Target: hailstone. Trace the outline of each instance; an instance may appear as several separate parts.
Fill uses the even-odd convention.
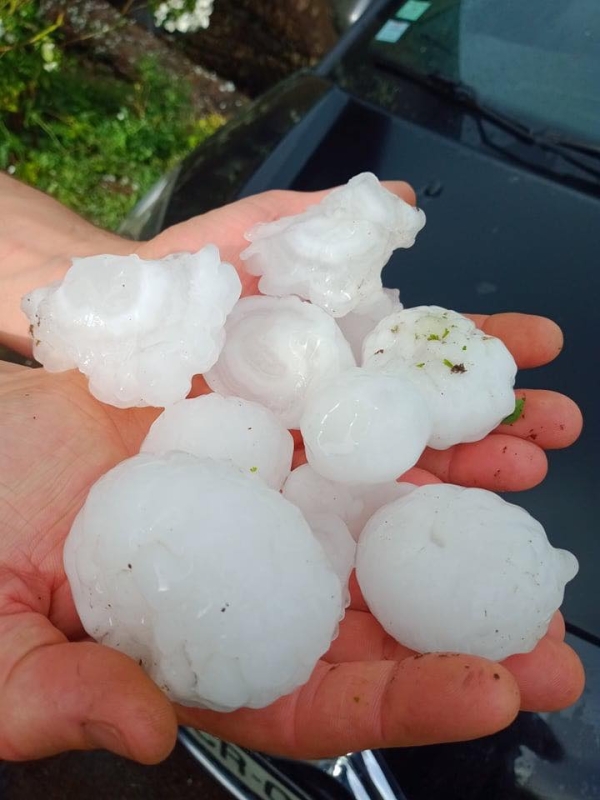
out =
[[[296,297],[274,297],[254,296],[244,298],[238,302],[227,320],[225,345],[216,364],[205,376],[210,387],[221,394],[238,396],[261,403],[271,410],[287,428],[298,428],[308,394],[322,381],[356,365],[350,347],[333,319],[321,309]]]
[[[343,613],[342,585],[301,512],[278,492],[231,464],[177,452],[163,455],[142,454],[126,460],[104,475],[92,488],[65,542],[64,561],[76,607],[86,631],[94,638],[137,659],[154,680],[174,701],[223,711],[264,707],[307,681],[318,659],[329,647]]]
[[[259,290],[266,295],[297,295],[312,302],[336,317],[341,317],[365,303],[369,303],[372,295],[382,290],[381,271],[395,249],[411,247],[425,223],[425,214],[382,186],[372,173],[363,173],[352,178],[347,184],[332,191],[318,204],[311,206],[301,214],[257,225],[245,235],[252,244],[240,254],[250,275],[260,275]]]
[[[273,488],[279,490],[290,472],[294,446],[293,437],[268,409],[256,403],[236,397],[226,397],[213,393],[190,399],[185,399],[165,409],[153,424],[141,447],[141,452],[158,453],[179,450],[201,457],[230,460],[239,467],[260,478]]]
[[[355,565],[356,543],[343,520],[338,515],[327,513],[319,513],[308,511],[303,514],[310,526],[312,533],[322,546],[331,566],[337,575],[344,591],[345,605],[349,605],[350,597],[346,590],[350,574]]]
[[[241,294],[241,282],[233,266],[220,260],[218,248],[209,244],[197,253],[177,253],[160,260],[143,260],[137,256],[100,255],[74,259],[63,280],[35,290],[23,298],[22,307],[30,322],[34,343],[34,356],[47,370],[55,372],[77,368],[89,377],[89,390],[99,400],[120,407],[143,406],[165,406],[184,398],[190,390],[192,377],[210,368],[216,361],[224,342],[224,321]]]
[[[335,515],[343,520],[354,539],[357,540],[369,518],[381,507],[404,495],[414,487],[410,484],[393,481],[376,484],[354,483],[338,483],[329,480],[318,473],[308,464],[304,464],[292,470],[283,487],[283,495],[300,508],[306,518],[315,513]]]
[[[433,429],[428,445],[436,449],[445,449],[457,443],[477,441],[483,438],[514,410],[515,400],[513,389],[517,368],[515,361],[502,341],[479,330],[471,320],[456,312],[434,306],[422,306],[402,310],[383,319],[365,340],[363,347],[363,363],[368,368],[397,374],[412,382],[420,390],[433,415]]]
[[[402,310],[403,306],[399,298],[399,290],[384,288],[381,292],[372,295],[370,301],[366,302],[357,309],[336,320],[346,339],[350,344],[357,364],[362,365],[362,349],[365,337],[371,332],[382,319],[398,311]]]
[[[415,465],[422,453],[431,434],[432,424],[431,415],[418,390],[406,378],[393,374],[374,372],[361,368],[353,368],[334,378],[310,393],[300,425],[308,461],[314,470],[330,480],[347,483],[380,483],[393,480]]]
[[[513,654],[531,651],[546,632],[553,615],[562,603],[565,584],[577,574],[577,560],[569,551],[552,548],[541,524],[520,507],[506,502],[492,492],[437,483],[419,488],[379,510],[367,524],[359,540],[357,555],[357,578],[369,608],[387,632],[403,645],[420,652],[450,651],[477,655],[498,661]]]

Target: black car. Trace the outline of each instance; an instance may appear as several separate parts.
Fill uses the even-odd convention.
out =
[[[564,712],[547,714],[522,713],[507,731],[470,743],[353,754],[317,764],[284,761],[250,753],[205,734],[182,730],[182,740],[236,798],[406,798],[412,800],[600,799],[600,540],[595,503],[600,493],[596,467],[600,442],[599,395],[600,213],[600,7],[597,0],[385,0],[373,2],[316,70],[297,74],[262,97],[173,171],[136,209],[122,231],[140,239],[219,205],[271,188],[309,190],[339,185],[360,171],[374,171],[381,179],[401,178],[413,183],[429,223],[414,248],[391,260],[384,273],[384,285],[401,288],[404,305],[434,304],[481,313],[514,310],[549,315],[565,329],[566,346],[557,362],[519,378],[528,387],[549,387],[572,396],[581,406],[587,423],[581,440],[567,451],[550,454],[550,473],[542,485],[515,498],[543,523],[553,544],[574,550],[581,564],[579,576],[568,586],[564,606],[569,640],[586,667],[587,687],[578,704]]]

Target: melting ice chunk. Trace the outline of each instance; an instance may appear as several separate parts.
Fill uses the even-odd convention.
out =
[[[234,397],[226,397],[214,393],[207,395],[183,400],[165,409],[153,424],[141,448],[141,452],[160,453],[177,450],[187,452],[202,458],[209,458],[232,461],[235,465],[260,478],[273,488],[279,490],[290,472],[294,446],[292,435],[281,424],[272,412],[257,403]]]
[[[393,480],[415,465],[426,445],[432,428],[431,414],[420,393],[409,381],[398,375],[374,372],[361,368],[354,368],[331,380],[316,390],[309,396],[300,426],[309,464],[320,474],[333,481],[348,483],[381,483]]]
[[[259,288],[263,294],[280,296],[297,295],[321,307],[334,316],[341,317],[364,303],[369,303],[373,294],[382,292],[381,271],[395,249],[410,247],[425,223],[425,215],[382,186],[372,173],[363,173],[354,177],[345,185],[329,193],[321,203],[311,206],[301,214],[257,225],[246,235],[251,244],[240,256],[246,261],[246,270],[254,275],[260,275]]]
[[[256,401],[269,408],[287,428],[297,428],[309,393],[325,380],[355,365],[351,349],[334,320],[321,309],[296,297],[279,298],[255,296],[244,298],[237,303],[226,324],[226,342],[218,361],[205,377],[211,388],[222,394],[233,395]]]
[[[363,364],[372,370],[392,372],[410,381],[420,390],[433,415],[433,430],[428,443],[433,448],[444,449],[461,442],[469,442],[482,439],[513,411],[515,403],[513,388],[517,369],[514,359],[502,341],[479,330],[471,320],[456,312],[434,306],[422,306],[402,310],[383,319],[365,340],[363,348]]]
[[[541,525],[522,508],[508,503],[489,491],[437,484],[421,487],[379,510],[367,524],[359,540],[357,555],[357,577],[368,607],[388,633],[404,645],[419,652],[444,651],[469,653],[499,661],[513,654],[531,651],[546,632],[552,616],[562,603],[565,584],[577,574],[577,560],[571,553],[551,546]]]
[[[216,361],[224,341],[224,321],[241,294],[241,283],[233,266],[220,261],[218,248],[209,244],[198,252],[173,254],[161,260],[143,260],[136,256],[102,255],[75,259],[62,281],[40,288],[23,297],[22,308],[30,321],[34,344],[34,355],[48,371],[60,371],[77,368],[88,376],[90,392],[102,401],[119,407],[142,406],[165,406],[184,398],[190,390],[192,377],[209,369]]]
[[[411,484],[392,481],[378,484],[348,483],[338,483],[329,480],[318,473],[307,463],[293,470],[284,484],[283,493],[285,497],[299,507],[306,517],[316,513],[337,515],[344,521],[356,541],[368,520],[381,507],[405,495],[415,487]]]
[[[355,565],[356,543],[343,520],[334,514],[307,512],[304,515],[310,526],[314,536],[320,543],[340,581],[343,589],[346,589],[350,574]]]
[[[242,706],[263,707],[307,681],[318,659],[328,649],[344,611],[341,582],[301,512],[278,492],[228,462],[213,461],[178,452],[161,456],[142,454],[120,463],[93,486],[65,544],[65,567],[79,615],[89,635],[140,660],[154,681],[178,702],[229,711]]]

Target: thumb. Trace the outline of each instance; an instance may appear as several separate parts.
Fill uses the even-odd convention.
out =
[[[175,715],[170,702],[132,659],[114,650],[91,642],[70,643],[43,615],[29,612],[11,615],[0,621],[0,759],[23,760],[43,757],[69,750],[105,749],[145,764],[157,763],[167,757],[175,743],[177,728]]]

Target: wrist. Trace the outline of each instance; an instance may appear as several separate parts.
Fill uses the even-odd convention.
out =
[[[41,192],[0,174],[0,343],[25,355],[32,353],[27,321],[20,309],[21,297],[30,290],[62,278],[69,267],[73,257],[107,253],[132,253],[139,244],[94,226]]]

